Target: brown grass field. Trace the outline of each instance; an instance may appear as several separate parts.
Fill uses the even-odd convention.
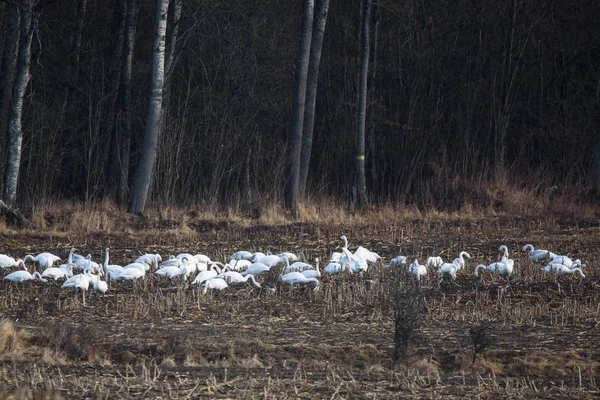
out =
[[[224,262],[234,250],[303,252],[308,260],[325,259],[340,246],[339,235],[347,235],[351,250],[361,245],[379,253],[385,261],[399,254],[422,261],[434,254],[451,261],[463,249],[474,257],[453,283],[431,275],[418,289],[426,307],[404,360],[393,367],[390,356],[394,345],[394,312],[389,295],[396,285],[413,285],[405,270],[386,270],[381,263],[372,266],[363,279],[348,274],[322,278],[319,292],[279,285],[276,271],[260,279],[262,290],[248,285],[205,296],[189,284],[148,275],[141,285],[116,282],[105,296],[88,295],[85,302],[71,290],[60,290],[60,283],[36,281],[20,285],[0,281],[0,397],[44,399],[77,398],[191,399],[196,398],[414,399],[431,398],[559,398],[588,399],[600,397],[600,279],[599,266],[600,226],[595,218],[553,217],[520,218],[491,215],[378,215],[337,223],[333,220],[296,222],[219,218],[167,210],[150,218],[74,212],[68,218],[58,213],[32,216],[33,229],[0,228],[1,252],[16,257],[48,250],[64,258],[72,246],[100,261],[104,247],[111,248],[111,263],[127,264],[141,252],[159,252],[162,256],[181,252],[202,253]],[[525,243],[580,258],[586,265],[586,278],[544,276],[521,249]],[[474,265],[496,261],[500,244],[508,245],[517,266],[511,283],[485,274],[482,280],[473,276]],[[470,329],[481,325],[484,347],[473,363],[474,347]]]

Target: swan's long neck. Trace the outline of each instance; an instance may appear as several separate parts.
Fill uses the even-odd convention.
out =
[[[317,291],[319,288],[319,282],[317,278],[308,278],[307,281],[308,282],[314,281],[316,284],[315,289],[314,287],[313,291]]]
[[[533,250],[534,252],[534,248],[533,245],[529,244],[526,244],[523,248],[524,251],[528,251],[529,250],[530,254]]]
[[[105,271],[108,265],[109,259],[109,248],[106,248],[105,251],[105,257],[103,265],[104,265],[104,269]]]
[[[286,267],[282,269],[282,271],[280,275],[283,276],[286,270],[289,269],[289,265],[290,266],[288,258],[285,256],[281,257],[285,260],[286,266]]]
[[[72,261],[73,256],[75,249],[76,248],[71,248],[70,252],[68,256],[67,263],[71,263]]]
[[[572,274],[576,272],[578,272],[581,277],[584,278],[585,278],[585,276],[580,268],[573,268],[571,273]]]
[[[39,272],[35,271],[32,275],[35,280],[36,276],[40,281],[45,282],[47,282],[46,279],[43,278]]]
[[[221,265],[222,268],[223,266],[223,264],[219,262],[210,262],[211,265],[210,269],[214,271],[215,271],[220,274],[222,271],[222,269],[218,266],[216,265]]]
[[[475,270],[474,276],[478,277],[478,273],[479,269],[480,269],[486,270],[488,268],[484,265],[478,265]]]
[[[343,235],[342,239],[344,242],[344,247],[347,248],[348,248],[348,241],[346,237],[344,236]]]
[[[246,283],[248,280],[251,280],[254,285],[255,286],[260,287],[260,286],[256,281],[253,275],[251,274],[247,274],[245,278]]]

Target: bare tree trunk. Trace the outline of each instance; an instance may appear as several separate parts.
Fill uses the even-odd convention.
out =
[[[75,26],[73,30],[73,35],[71,45],[72,64],[69,84],[67,86],[67,94],[66,98],[68,103],[68,109],[71,114],[72,121],[77,121],[76,115],[77,103],[77,91],[80,67],[81,44],[82,40],[83,26],[87,5],[87,0],[79,0],[77,6]]]
[[[32,26],[33,14],[33,0],[26,0],[19,9],[20,13],[20,27],[19,50],[17,60],[15,78],[9,112],[8,133],[8,150],[7,154],[3,196],[5,203],[10,207],[14,207],[16,203],[17,186],[20,166],[22,143],[23,138],[22,125],[23,102],[25,93],[30,77],[30,69],[31,47],[33,32]]]
[[[305,0],[304,7],[304,13],[302,23],[302,31],[295,77],[295,82],[292,109],[293,114],[292,119],[292,128],[289,147],[290,151],[288,170],[288,177],[285,189],[285,208],[292,209],[296,207],[298,199],[302,137],[308,70],[312,36],[314,9],[314,0]]]
[[[306,100],[304,115],[300,164],[299,197],[304,197],[306,189],[312,146],[315,118],[315,109],[322,47],[329,5],[329,0],[317,0],[315,7],[309,66],[307,79]]]
[[[163,137],[163,140],[171,140],[167,131],[167,122],[169,114],[170,95],[171,91],[173,73],[178,57],[177,49],[178,45],[179,23],[182,7],[182,0],[171,0],[169,6],[168,12],[167,27],[165,43],[165,72],[163,88],[163,95],[161,117],[159,128],[159,137]],[[169,188],[163,185],[164,190],[156,191],[156,197],[162,201],[166,201],[169,197],[167,193]],[[157,150],[157,156],[158,160],[156,164],[161,166],[161,157],[166,155],[160,150],[163,147],[159,145],[159,150]],[[156,188],[161,178],[157,178],[153,184]]]
[[[151,91],[143,148],[138,167],[134,180],[133,185],[132,197],[129,206],[128,213],[142,214],[144,210],[152,177],[153,168],[155,163],[158,144],[161,116],[165,67],[164,63],[165,59],[165,39],[167,27],[167,18],[168,14],[169,0],[158,0],[156,14],[156,33],[153,46],[153,61]]]
[[[131,103],[131,84],[135,45],[136,25],[136,14],[137,12],[135,0],[126,0],[126,9],[124,33],[121,70],[119,81],[116,130],[116,137],[118,152],[118,166],[119,176],[118,181],[117,200],[119,204],[125,204],[129,193],[130,148],[132,116]]]
[[[171,0],[169,5],[167,25],[167,32],[165,40],[165,73],[163,93],[164,99],[167,99],[169,95],[172,78],[173,69],[176,64],[178,33],[179,35],[179,21],[181,16],[182,6],[182,0]],[[166,102],[163,102],[163,111],[167,105]]]
[[[0,67],[0,155],[6,156],[8,114],[18,54],[19,37],[20,29],[19,25],[20,17],[18,6],[12,2],[6,4],[7,12],[7,34]],[[0,177],[4,177],[4,163],[0,163]],[[3,181],[0,185],[0,192],[3,186]]]
[[[369,54],[370,44],[369,40],[370,18],[372,0],[362,0],[363,15],[361,37],[361,43],[359,84],[358,103],[358,123],[356,141],[355,180],[353,193],[354,195],[354,206],[359,209],[363,208],[366,203],[365,153],[365,128],[366,122],[367,84],[369,60]]]
[[[600,197],[600,117],[598,117],[596,121],[596,141],[594,154],[593,159],[592,174],[592,183],[591,194],[592,200],[597,201]]]

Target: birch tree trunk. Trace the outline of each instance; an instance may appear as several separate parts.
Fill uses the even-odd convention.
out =
[[[365,153],[365,128],[366,122],[367,84],[369,60],[369,54],[370,44],[369,40],[370,16],[372,0],[362,0],[363,14],[361,40],[359,85],[358,102],[358,123],[356,141],[355,174],[355,180],[353,193],[354,195],[354,204],[357,209],[363,208],[366,203]]]
[[[132,197],[129,206],[128,213],[142,214],[144,210],[152,177],[153,168],[155,163],[158,144],[161,116],[165,67],[164,63],[165,59],[165,39],[167,27],[167,18],[168,14],[169,0],[158,0],[156,14],[156,33],[153,45],[153,60],[151,90],[147,120],[141,156],[134,180],[133,185]]]
[[[284,195],[286,208],[291,209],[295,208],[297,204],[298,198],[300,167],[301,148],[306,95],[307,79],[312,36],[313,21],[314,13],[314,0],[305,0],[302,27],[301,39],[299,47],[299,54],[296,67],[294,91],[292,106],[292,127],[289,145],[289,153],[288,176]]]
[[[14,79],[16,63],[17,63],[19,39],[20,28],[19,23],[20,19],[20,15],[18,7],[15,3],[6,3],[7,13],[7,34],[0,67],[0,155],[4,156],[6,154],[8,114]],[[4,177],[5,164],[0,164],[0,176]],[[0,190],[3,186],[3,181],[0,187]]]
[[[307,80],[306,99],[304,114],[301,155],[300,160],[299,197],[304,197],[305,194],[311,155],[315,118],[315,110],[319,73],[321,55],[329,5],[329,0],[317,0],[314,12],[314,19]]]
[[[32,26],[33,14],[33,0],[26,0],[19,9],[20,13],[20,29],[19,48],[16,66],[15,78],[9,110],[8,135],[8,144],[4,184],[3,197],[6,204],[10,207],[14,207],[16,202],[17,187],[20,165],[23,135],[22,128],[22,122],[23,102],[25,93],[30,77],[30,69],[31,47],[33,32]]]
[[[131,88],[132,70],[134,55],[136,28],[136,0],[126,0],[126,10],[121,70],[119,79],[117,120],[116,127],[117,131],[116,136],[118,152],[118,168],[119,174],[118,183],[117,200],[119,204],[125,204],[129,191],[129,178],[131,127],[132,121],[131,98]]]

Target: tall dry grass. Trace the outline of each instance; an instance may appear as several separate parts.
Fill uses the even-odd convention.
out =
[[[600,218],[600,209],[597,204],[585,200],[585,194],[579,186],[563,187],[552,199],[548,199],[540,188],[519,188],[505,181],[492,181],[475,188],[470,188],[468,193],[461,193],[462,184],[458,186],[451,207],[437,207],[434,201],[403,204],[387,202],[372,204],[359,212],[340,199],[314,197],[299,204],[293,213],[283,208],[282,204],[269,202],[254,204],[250,209],[246,206],[230,206],[222,207],[215,203],[181,204],[150,203],[143,218],[126,214],[125,209],[108,200],[83,203],[60,201],[50,201],[32,208],[25,214],[31,223],[30,229],[55,233],[91,234],[96,233],[110,234],[129,233],[141,230],[155,230],[168,231],[183,236],[192,234],[197,223],[224,223],[242,226],[262,225],[269,226],[285,225],[296,222],[338,226],[354,226],[379,225],[414,220],[456,220],[507,217],[542,219],[568,219],[591,220]],[[0,225],[0,232],[11,233],[14,229],[3,221]]]

